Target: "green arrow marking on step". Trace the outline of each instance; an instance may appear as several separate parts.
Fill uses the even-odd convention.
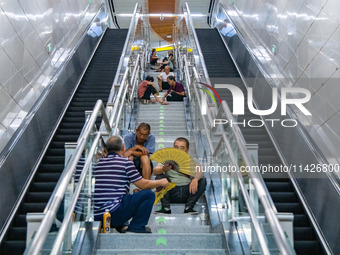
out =
[[[163,132],[159,132],[159,135],[164,135],[164,133]]]
[[[160,113],[161,116],[165,115],[163,114],[165,113]]]
[[[160,206],[159,205],[158,210],[161,210],[162,208],[162,206]]]
[[[158,147],[158,149],[163,149],[164,147],[164,145],[163,144],[159,144]]]
[[[162,138],[160,138],[156,141],[159,142],[163,142],[166,141]]]
[[[159,123],[164,123],[164,121],[162,120],[160,120]]]
[[[164,129],[163,128],[159,128],[159,131],[164,131]]]
[[[167,240],[165,238],[161,237],[157,239],[156,242],[156,246],[163,244],[165,246],[167,246]]]
[[[166,219],[162,216],[163,217],[159,217],[157,220],[158,223],[164,222],[162,223],[166,224]]]
[[[160,106],[160,109],[163,109],[164,107],[165,106]]]
[[[164,127],[164,125],[162,124],[160,124],[159,127]]]
[[[159,111],[162,113],[165,111],[162,109]]]
[[[162,228],[163,229],[159,229],[158,231],[158,234],[166,234],[166,230]]]
[[[160,116],[159,119],[164,119],[164,116]]]

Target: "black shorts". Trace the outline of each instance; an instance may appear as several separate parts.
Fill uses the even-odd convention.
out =
[[[142,173],[141,162],[140,157],[136,157],[134,156],[133,160],[134,164],[136,167],[139,173],[142,175]],[[151,159],[150,161],[151,171],[151,175],[153,172],[153,165]]]
[[[162,89],[165,90],[163,89],[168,90],[170,88],[170,84],[169,86],[168,82],[166,82],[162,81]]]

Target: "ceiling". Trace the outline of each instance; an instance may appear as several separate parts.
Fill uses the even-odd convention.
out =
[[[160,18],[160,14],[180,14],[181,7],[187,2],[192,14],[200,14],[200,16],[193,16],[193,21],[196,28],[207,28],[207,17],[210,0],[191,0],[187,1],[179,0],[131,0],[117,0],[115,3],[115,7],[118,23],[121,28],[128,28],[130,23],[131,16],[127,14],[132,14],[136,4],[137,3],[141,4],[143,8],[143,14],[149,14],[154,15],[158,14],[158,16],[149,17],[146,19],[149,23],[152,31],[151,38],[151,46],[153,47],[166,45],[171,43],[171,38],[168,38],[168,35],[172,35],[172,26],[178,17],[166,17]]]

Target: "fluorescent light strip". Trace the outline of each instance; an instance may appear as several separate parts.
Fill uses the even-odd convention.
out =
[[[157,13],[153,13],[149,14],[144,14],[141,16],[152,17],[162,17],[160,16],[167,17],[182,17],[185,15],[181,14],[173,14],[165,13],[161,14]],[[121,17],[132,17],[133,15],[134,14],[122,13],[120,14],[116,14],[116,16]],[[191,14],[192,17],[205,17],[208,15],[206,14]]]

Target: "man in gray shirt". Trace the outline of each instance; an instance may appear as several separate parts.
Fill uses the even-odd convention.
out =
[[[169,83],[167,82],[167,78],[170,76],[174,76],[174,73],[172,72],[170,72],[170,66],[166,65],[164,69],[164,72],[161,72],[160,75],[157,76],[158,80],[158,84],[161,92],[164,89],[169,89],[170,87]]]
[[[206,181],[203,171],[197,171],[194,176],[188,176],[184,174],[174,170],[172,170],[170,165],[164,165],[160,164],[153,169],[153,174],[156,175],[156,180],[160,179],[165,178],[170,182],[176,183],[176,186],[165,194],[161,201],[162,205],[162,209],[155,212],[156,213],[160,213],[171,214],[170,203],[185,203],[185,208],[184,213],[193,214],[199,213],[193,209],[196,203],[201,196],[204,192],[206,188]],[[175,140],[174,144],[174,148],[182,150],[188,153],[189,151],[189,142],[185,137],[180,137]]]

